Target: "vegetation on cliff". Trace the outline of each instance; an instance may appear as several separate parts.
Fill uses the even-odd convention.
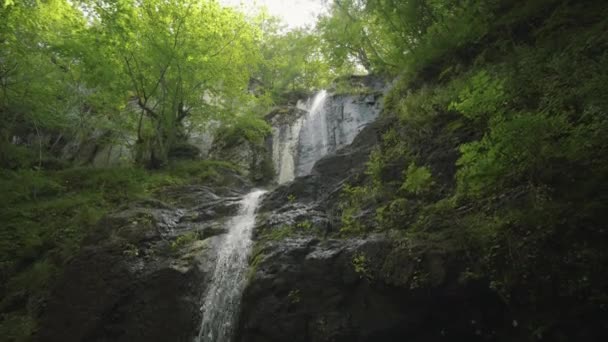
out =
[[[384,115],[391,123],[383,133],[381,145],[372,153],[363,180],[344,189],[341,233],[345,235],[387,230],[401,230],[405,241],[437,249],[446,244],[463,248],[470,258],[470,277],[486,280],[512,310],[522,317],[530,339],[541,338],[556,340],[577,336],[593,339],[601,333],[601,320],[606,317],[606,230],[608,163],[605,156],[608,144],[605,90],[608,63],[607,6],[601,2],[536,0],[523,3],[515,1],[472,1],[450,7],[431,1],[401,1],[402,8],[390,1],[336,2],[332,24],[354,19],[371,34],[385,37],[387,42],[372,38],[356,42],[372,68],[399,72],[400,78],[386,99]],[[358,217],[370,211],[375,211],[375,226],[362,226]],[[406,50],[405,54],[393,53],[398,48]]]
[[[344,188],[340,204],[340,236],[364,235],[376,231],[398,231],[405,244],[436,248],[457,247],[465,252],[469,261],[467,277],[484,280],[504,301],[509,310],[519,313],[528,339],[566,340],[583,330],[589,340],[597,336],[608,306],[607,260],[608,164],[607,156],[608,6],[600,0],[481,0],[459,1],[413,0],[334,0],[315,28],[285,31],[278,21],[263,14],[252,18],[212,0],[149,1],[59,0],[35,1],[0,0],[0,203],[0,334],[13,342],[31,340],[50,284],[78,249],[89,228],[107,211],[168,185],[217,180],[232,165],[210,161],[175,161],[171,156],[196,154],[186,140],[192,129],[218,125],[218,135],[227,146],[242,139],[260,147],[271,129],[262,117],[276,104],[327,84],[334,78],[362,70],[396,80],[384,103],[382,141],[370,155],[365,173]],[[89,169],[90,161],[64,155],[73,142],[84,144],[91,136],[130,137],[135,156],[133,165],[117,169]],[[295,231],[309,231],[308,224],[285,228],[269,239],[280,239]],[[360,255],[355,266],[362,270],[365,259]],[[264,177],[273,175],[269,164]],[[372,220],[359,219],[372,212]]]

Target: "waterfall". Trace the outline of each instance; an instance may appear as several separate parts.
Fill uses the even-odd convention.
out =
[[[301,176],[309,174],[316,161],[328,153],[328,148],[327,112],[326,107],[327,91],[323,90],[316,94],[308,112],[304,119],[300,133],[299,140],[298,162],[296,172],[296,176]]]
[[[252,243],[251,234],[255,221],[255,213],[261,197],[266,191],[260,190],[255,190],[243,197],[240,206],[239,213],[228,222],[229,231],[225,237],[219,249],[216,266],[213,276],[202,307],[202,313],[203,317],[199,334],[195,342],[229,342],[236,322],[242,292],[245,280],[245,276],[248,266],[248,258]]]
[[[317,161],[323,157],[351,143],[360,131],[368,124],[376,119],[380,111],[381,104],[374,95],[365,94],[341,95],[329,94],[326,90],[322,90],[306,101],[298,101],[296,108],[307,113],[290,122],[279,121],[273,125],[272,144],[273,163],[277,172],[277,182],[281,184],[291,181],[296,177],[308,175]]]

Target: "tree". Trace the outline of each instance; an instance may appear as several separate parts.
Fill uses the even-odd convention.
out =
[[[154,168],[165,163],[171,148],[183,138],[183,125],[185,120],[199,120],[213,116],[218,117],[234,114],[233,102],[245,96],[252,66],[259,58],[253,45],[257,33],[254,27],[246,21],[242,14],[220,6],[216,1],[200,0],[184,0],[168,2],[160,0],[138,2],[129,0],[111,1],[96,0],[88,3],[89,9],[94,11],[94,28],[101,39],[103,58],[118,67],[119,73],[127,75],[114,85],[122,92],[131,94],[140,111],[138,119],[137,138],[141,159],[147,159]],[[146,137],[145,130],[146,119],[149,123],[151,134]]]
[[[33,133],[38,137],[36,145],[38,162],[42,159],[42,133],[46,131],[71,131],[83,123],[81,119],[86,114],[79,105],[87,95],[83,93],[80,76],[84,70],[76,52],[79,44],[79,37],[85,32],[85,21],[81,12],[64,0],[50,0],[45,2],[6,1],[0,10],[0,86],[0,147],[3,156],[2,165],[6,164],[15,150],[12,141],[14,136],[23,137]]]
[[[258,44],[263,58],[256,75],[274,99],[285,92],[302,90],[307,91],[320,88],[327,84],[335,73],[330,67],[321,51],[321,41],[311,29],[303,28],[286,31],[277,18],[261,15],[260,26],[263,34]]]

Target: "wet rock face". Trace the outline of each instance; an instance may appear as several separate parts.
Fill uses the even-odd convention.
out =
[[[280,186],[266,196],[261,206],[261,211],[286,210],[284,206],[290,203],[290,198],[294,201],[314,208],[318,208],[330,214],[336,208],[341,190],[345,183],[356,184],[358,178],[364,170],[371,151],[379,140],[382,132],[388,123],[383,120],[379,120],[366,126],[357,136],[352,143],[317,161],[310,175],[297,178],[293,181]]]
[[[239,137],[234,141],[230,141],[219,135],[215,140],[209,152],[209,158],[211,159],[227,161],[237,166],[242,171],[244,176],[257,183],[266,183],[272,179],[273,175],[271,156],[269,149],[264,144],[260,145],[249,141],[243,137]]]
[[[292,181],[294,177],[308,175],[316,162],[325,155],[330,154],[350,144],[363,129],[377,118],[381,108],[382,88],[366,88],[365,92],[354,94],[338,94],[326,91],[322,91],[305,101],[300,101],[296,107],[279,108],[268,115],[267,119],[273,127],[273,132],[270,140],[273,162],[276,174],[276,181],[280,184]]]
[[[289,238],[281,241],[265,242],[257,248],[256,261],[249,285],[244,294],[237,341],[247,342],[302,341],[454,341],[480,341],[492,339],[493,333],[484,319],[500,320],[496,313],[502,309],[500,302],[487,289],[474,282],[466,282],[459,278],[461,253],[435,250],[419,251],[410,255],[407,248],[394,244],[387,236],[372,236],[364,239],[323,240],[312,237]]]
[[[192,341],[199,329],[201,300],[214,269],[218,241],[226,228],[224,222],[238,210],[238,203],[241,194],[235,190],[190,186],[168,190],[162,195],[167,202],[150,199],[131,204],[128,208],[105,217],[87,238],[81,251],[68,266],[53,290],[37,337],[37,341],[143,341]]]
[[[238,342],[288,342],[417,341],[494,341],[499,336],[505,340],[513,340],[503,304],[495,293],[488,288],[487,281],[466,279],[465,254],[451,243],[438,242],[422,246],[413,246],[389,234],[356,238],[332,239],[340,228],[339,197],[345,184],[358,185],[370,153],[391,122],[380,119],[362,129],[353,142],[316,162],[311,174],[280,186],[266,196],[262,204],[253,238],[257,240],[252,257],[249,283],[244,293],[237,337]],[[367,212],[359,219],[371,222],[375,212]]]

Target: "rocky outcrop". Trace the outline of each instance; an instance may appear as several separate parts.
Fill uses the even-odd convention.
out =
[[[364,238],[348,239],[322,239],[311,237],[289,238],[278,241],[266,241],[257,246],[249,285],[245,291],[237,341],[255,342],[304,341],[308,342],[327,341],[474,341],[493,340],[497,331],[508,323],[503,316],[503,307],[497,297],[481,282],[465,278],[459,266],[464,255],[461,251],[436,248],[420,248],[397,243],[388,235],[376,235]]]
[[[244,176],[247,177],[256,183],[268,183],[273,177],[274,173],[270,153],[266,146],[251,142],[243,137],[238,137],[234,140],[219,136],[215,141],[209,153],[209,157],[212,159],[227,161],[235,165],[242,171]]]
[[[192,186],[168,189],[159,194],[163,201],[152,199],[142,200],[102,219],[86,240],[80,252],[66,268],[51,294],[37,337],[38,341],[147,341],[192,341],[197,334],[200,326],[200,307],[203,295],[214,269],[218,241],[227,228],[225,221],[238,210],[240,198],[246,184],[235,183],[229,188],[212,188],[201,186]]]
[[[381,134],[389,123],[384,120],[377,120],[363,128],[351,144],[319,160],[313,168],[310,175],[297,178],[293,181],[279,186],[265,198],[261,206],[263,211],[269,211],[284,208],[280,211],[286,211],[284,205],[290,203],[289,198],[293,198],[294,202],[314,208],[319,208],[326,212],[330,212],[335,209],[338,202],[338,198],[344,184],[357,184],[358,179],[364,170],[371,151],[379,140]]]
[[[296,177],[309,174],[314,164],[325,155],[333,153],[350,144],[362,129],[377,118],[382,106],[382,97],[386,84],[381,78],[367,77],[356,77],[340,82],[341,87],[335,86],[330,91],[325,90],[318,92],[315,96],[300,100],[295,107],[280,108],[272,112],[267,118],[273,127],[272,137],[270,142],[277,183],[281,184],[292,180]]]
[[[340,221],[339,199],[345,184],[357,185],[362,179],[369,155],[392,122],[381,119],[363,128],[351,144],[319,160],[310,174],[278,187],[264,199],[254,234],[256,241],[252,258],[249,283],[244,293],[237,341],[245,342],[314,341],[464,341],[513,340],[519,333],[498,295],[488,287],[488,280],[471,277],[475,273],[467,269],[467,254],[449,235],[440,241],[421,241],[406,238],[402,231],[345,239],[339,235]],[[365,225],[373,225],[375,212],[364,210],[358,219]]]

